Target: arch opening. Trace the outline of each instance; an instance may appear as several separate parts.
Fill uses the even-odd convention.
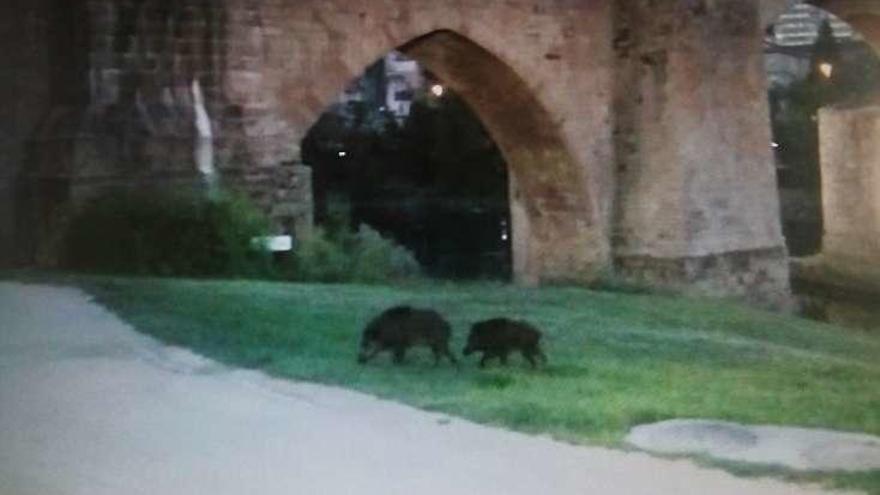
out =
[[[593,218],[596,213],[588,198],[584,171],[576,164],[560,134],[559,123],[554,121],[525,81],[506,63],[468,38],[449,30],[439,30],[413,39],[397,47],[397,51],[420,64],[449,91],[448,98],[471,108],[485,128],[485,133],[496,145],[501,161],[506,164],[506,191],[489,194],[492,198],[505,197],[506,206],[504,215],[495,214],[495,218],[502,218],[492,234],[509,245],[510,271],[517,282],[531,284],[552,281],[585,281],[604,267],[607,254],[605,234],[597,229]],[[303,143],[302,155],[308,165],[310,145],[307,138]],[[318,220],[327,213],[319,211]]]
[[[793,261],[793,286],[808,316],[855,326],[874,327],[880,319],[880,315],[873,306],[864,304],[865,294],[876,294],[880,287],[880,199],[880,172],[876,158],[880,153],[880,53],[880,30],[872,31],[871,25],[879,19],[861,9],[875,3],[837,0],[807,2],[799,0],[769,28],[766,45],[773,142],[777,165],[783,229]]]
[[[425,273],[436,278],[509,280],[511,273],[511,242],[507,166],[496,145],[467,104],[441,80],[399,52],[394,51],[375,62],[340,95],[309,131],[301,144],[303,160],[311,166],[315,208],[315,223],[335,235],[341,228],[358,230],[365,225],[404,246],[416,257]]]
[[[790,254],[795,257],[816,255],[822,251],[826,220],[823,211],[823,183],[820,126],[820,112],[823,108],[844,107],[851,108],[871,105],[880,93],[880,60],[865,37],[853,26],[824,10],[804,2],[795,3],[768,28],[765,49],[773,138],[772,145],[776,160],[782,210],[782,224]]]

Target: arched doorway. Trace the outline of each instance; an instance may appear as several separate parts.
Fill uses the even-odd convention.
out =
[[[573,157],[561,133],[559,120],[554,120],[523,79],[505,62],[469,38],[450,30],[438,30],[414,38],[396,47],[400,52],[423,65],[473,109],[500,150],[508,166],[511,249],[513,278],[520,283],[532,284],[551,281],[584,281],[596,276],[608,263],[608,235],[597,219],[599,214],[588,189],[586,172]],[[340,71],[338,66],[328,79],[334,82],[313,93],[308,117],[304,116],[302,108],[296,109],[296,120],[309,122],[309,128],[334,98],[357,73],[354,69]],[[375,54],[360,66],[360,71],[375,59]],[[314,99],[319,91],[320,99]]]
[[[805,311],[813,316],[855,326],[876,327],[880,318],[873,304],[880,289],[880,171],[880,144],[880,59],[878,55],[877,17],[870,13],[873,2],[831,1],[810,3],[798,1],[776,21],[776,28],[768,31],[771,104],[784,227],[789,248],[793,256],[793,287],[804,302]],[[809,219],[808,225],[797,224],[805,218]],[[834,8],[833,12],[823,10],[825,6]],[[790,81],[778,80],[788,74]]]
[[[441,80],[401,53],[395,51],[379,59],[345,90],[308,132],[301,145],[303,162],[311,167],[316,223],[329,238],[340,239],[339,229],[351,230],[366,226],[402,245],[413,254],[426,274],[436,278],[509,280],[511,276],[511,243],[507,164],[483,125],[464,101]]]
[[[821,252],[825,221],[823,213],[823,184],[834,175],[834,170],[820,171],[820,109],[865,107],[880,91],[880,61],[868,42],[852,26],[828,12],[804,2],[797,1],[768,27],[765,46],[773,136],[772,145],[776,159],[782,207],[782,223],[790,254],[795,257],[811,256]]]

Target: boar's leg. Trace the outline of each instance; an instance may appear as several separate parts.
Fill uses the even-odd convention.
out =
[[[498,356],[500,360],[502,365],[506,366],[508,363],[508,352],[506,351],[502,351],[498,353]]]
[[[540,348],[536,346],[535,351],[536,349],[536,354],[540,359],[542,362],[542,364],[546,366],[548,362],[546,355],[542,352]]]
[[[507,360],[507,355],[506,351],[493,350],[491,351],[485,351],[482,358],[480,362],[480,367],[485,367],[485,366],[489,359],[495,358],[499,358],[501,360],[502,364],[506,364]]]
[[[547,363],[547,359],[546,357],[538,346],[539,345],[532,345],[523,349],[522,352],[523,356],[527,359],[533,368],[537,367],[537,357],[545,366]]]
[[[403,364],[405,359],[406,347],[402,346],[394,348],[393,353],[393,362],[396,364]]]
[[[439,364],[440,360],[443,356],[447,357],[452,364],[457,364],[457,360],[446,345],[436,345],[431,348],[433,353],[435,366]]]
[[[452,363],[457,365],[458,361],[449,348],[447,344],[443,349],[444,353],[450,361]]]
[[[535,349],[524,348],[521,352],[523,356],[529,363],[533,369],[537,367],[537,364],[535,358]]]
[[[358,363],[362,364],[366,364],[370,360],[372,359],[383,350],[380,346],[375,346],[368,351],[360,353],[358,357]]]
[[[480,369],[485,367],[488,360],[489,359],[494,356],[493,355],[493,354],[488,352],[484,352],[479,364]]]

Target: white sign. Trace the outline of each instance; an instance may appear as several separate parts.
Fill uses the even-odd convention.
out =
[[[253,238],[251,241],[252,245],[257,248],[262,248],[272,252],[288,252],[293,250],[293,240],[291,235],[282,235],[280,236],[270,236]]]

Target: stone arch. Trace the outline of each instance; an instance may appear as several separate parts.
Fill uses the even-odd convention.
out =
[[[809,2],[831,13],[848,23],[858,32],[862,35],[880,56],[880,4],[872,0],[814,0]]]
[[[822,227],[820,251],[814,256],[798,261],[795,277],[803,287],[828,284],[860,290],[876,291],[880,284],[880,214],[880,197],[877,193],[880,175],[876,157],[880,154],[880,148],[877,144],[880,137],[880,95],[875,93],[869,98],[850,101],[821,108],[818,117],[819,161]],[[880,4],[871,0],[810,0],[806,2],[846,22],[880,57]]]
[[[595,277],[606,262],[608,241],[596,218],[598,214],[587,186],[587,171],[573,156],[556,120],[541,102],[527,82],[504,60],[468,37],[450,29],[437,29],[372,53],[360,52],[358,63],[328,69],[330,82],[313,91],[306,107],[291,109],[297,122],[310,122],[296,131],[303,135],[347,83],[383,54],[395,49],[418,61],[458,93],[473,109],[502,151],[509,168],[512,229],[513,272],[516,282],[527,284],[555,281],[583,281]]]

